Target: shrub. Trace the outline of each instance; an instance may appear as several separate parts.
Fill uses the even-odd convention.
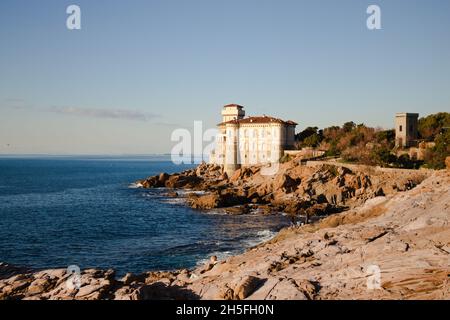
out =
[[[426,151],[424,159],[425,167],[432,169],[445,169],[445,158],[450,155],[450,130],[445,130],[444,132],[435,137],[435,146],[432,148]]]
[[[372,157],[374,163],[381,166],[389,166],[397,162],[397,157],[393,154],[392,154],[390,149],[388,147],[384,146],[380,146],[375,148],[374,148],[371,153],[371,159]]]
[[[316,147],[320,144],[323,139],[323,132],[316,127],[307,127],[307,128],[295,136],[297,149],[300,149],[304,147]]]
[[[418,122],[418,126],[419,136],[423,139],[433,141],[441,132],[444,127],[450,127],[450,113],[444,112],[439,113],[433,114],[426,117],[420,118]]]
[[[288,162],[292,160],[292,158],[289,154],[285,154],[280,158],[279,162],[281,163],[285,163]]]

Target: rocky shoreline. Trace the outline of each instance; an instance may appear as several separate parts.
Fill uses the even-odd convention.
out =
[[[177,188],[205,192],[189,194],[186,200],[190,206],[203,210],[214,208],[231,209],[231,214],[246,214],[249,208],[259,208],[263,214],[286,212],[294,218],[307,215],[314,223],[282,229],[272,240],[251,249],[243,254],[219,261],[214,257],[207,263],[195,269],[166,272],[148,272],[141,274],[128,274],[118,280],[113,270],[84,269],[77,279],[78,286],[71,285],[75,276],[64,269],[55,269],[34,271],[0,263],[0,299],[106,299],[129,300],[153,299],[450,299],[450,187],[450,171],[415,171],[377,170],[365,167],[357,168],[319,163],[301,166],[297,159],[281,164],[276,176],[261,175],[261,166],[238,170],[231,178],[222,174],[220,167],[203,164],[194,169],[171,175],[163,174],[138,181],[145,188],[163,187],[171,189],[172,196],[176,196]],[[379,287],[367,288],[374,266],[380,271]]]
[[[167,192],[168,196],[179,197],[175,189],[182,189],[194,191],[202,191],[202,195],[195,192],[188,193],[186,201],[188,205],[195,209],[206,210],[221,208],[227,213],[236,214],[247,214],[251,209],[255,209],[264,214],[284,212],[292,216],[322,217],[347,210],[351,208],[362,204],[369,199],[380,196],[384,196],[411,189],[420,183],[429,175],[431,171],[391,170],[376,172],[370,167],[362,166],[356,170],[352,170],[345,166],[338,166],[316,162],[312,166],[302,165],[300,156],[280,165],[275,175],[265,175],[262,166],[256,166],[239,169],[229,178],[220,166],[203,163],[196,168],[173,174],[162,173],[136,182],[144,188],[167,188],[174,191]]]

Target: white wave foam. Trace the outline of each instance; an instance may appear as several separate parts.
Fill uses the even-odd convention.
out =
[[[141,188],[144,186],[140,183],[131,183],[128,187],[128,188],[133,189]]]
[[[256,235],[257,236],[252,239],[251,239],[244,241],[246,248],[253,247],[264,242],[271,240],[277,233],[269,230],[261,230],[263,231],[258,231]]]
[[[209,254],[207,258],[201,259],[198,261],[197,261],[196,265],[199,266],[203,265],[209,262],[211,256],[216,256],[218,260],[219,261],[223,261],[235,254],[237,254],[230,251],[226,251],[222,252],[213,252]]]
[[[167,198],[161,201],[162,203],[175,204],[184,204],[186,203],[186,199],[182,198]]]
[[[204,211],[205,214],[210,215],[219,215],[224,216],[228,215],[224,209],[217,209],[215,210],[210,210]]]
[[[272,239],[277,233],[273,231],[267,230],[257,231],[255,238],[246,240],[243,243],[242,249],[247,249]],[[203,265],[209,262],[210,257],[214,255],[217,256],[219,262],[220,261],[225,260],[230,257],[237,254],[241,253],[243,251],[237,249],[233,251],[229,251],[219,252],[218,251],[210,253],[206,258],[200,259],[195,265],[199,266]]]
[[[177,189],[176,191],[179,195],[183,196],[187,196],[192,194],[197,195],[202,195],[206,194],[206,192],[201,190],[195,191],[197,190],[183,189]]]

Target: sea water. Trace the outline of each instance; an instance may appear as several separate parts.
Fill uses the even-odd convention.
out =
[[[190,209],[182,199],[165,197],[165,189],[141,189],[134,181],[163,172],[171,173],[181,171],[196,165],[174,165],[168,156],[112,157],[0,157],[0,261],[38,269],[66,267],[70,265],[77,265],[81,268],[114,268],[119,274],[157,270],[168,270],[192,267],[207,260],[211,255],[217,255],[219,259],[242,252],[246,249],[272,237],[276,231],[290,222],[280,214],[266,216],[255,214],[237,216],[227,215],[219,210],[201,211]]]

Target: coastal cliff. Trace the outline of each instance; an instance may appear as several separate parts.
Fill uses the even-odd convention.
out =
[[[205,210],[209,208],[237,208],[233,213],[245,214],[247,210],[258,209],[261,213],[276,212],[290,212],[294,216],[309,215],[318,219],[314,223],[283,229],[271,240],[249,250],[243,254],[219,261],[214,257],[207,263],[192,270],[181,270],[170,272],[148,272],[141,274],[128,274],[118,280],[113,270],[83,270],[79,279],[79,290],[66,285],[71,275],[64,269],[56,269],[35,271],[22,269],[6,264],[0,264],[0,299],[123,299],[127,300],[152,299],[450,299],[449,267],[450,255],[450,171],[399,171],[316,163],[302,166],[293,161],[281,165],[275,176],[261,175],[261,166],[239,170],[231,177],[224,176],[219,168],[204,164],[195,169],[173,175],[163,174],[140,181],[143,187],[187,188],[206,192],[187,196],[186,201],[192,206]]]
[[[215,208],[222,208],[226,212],[234,214],[249,213],[252,209],[264,214],[273,213],[286,213],[294,217],[322,217],[331,214],[344,211],[362,204],[369,199],[380,196],[385,196],[412,189],[433,172],[429,170],[415,170],[387,169],[374,167],[342,164],[337,162],[315,161],[303,163],[299,157],[278,165],[274,168],[268,168],[264,166],[255,166],[238,169],[232,176],[228,177],[222,170],[221,166],[202,164],[193,169],[171,175],[164,173],[139,181],[138,184],[145,188],[165,187],[171,189],[186,189],[192,191],[202,191],[202,195],[195,192],[188,193],[185,200],[192,208],[208,210]]]

